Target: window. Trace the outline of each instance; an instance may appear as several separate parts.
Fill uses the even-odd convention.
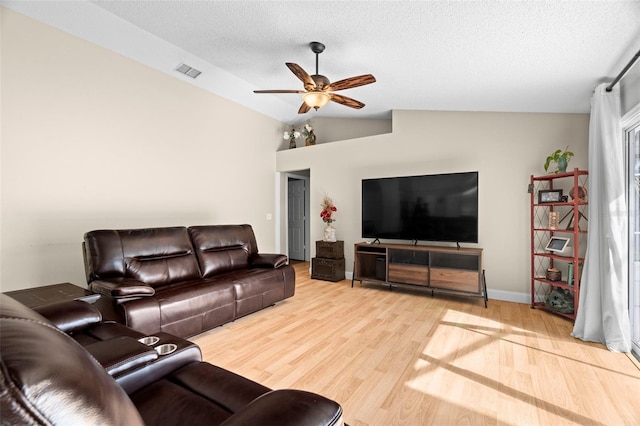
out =
[[[627,190],[629,211],[629,306],[631,332],[632,352],[640,360],[640,105],[634,109],[635,113],[627,114],[623,123],[625,134],[629,161],[628,166],[628,186]]]

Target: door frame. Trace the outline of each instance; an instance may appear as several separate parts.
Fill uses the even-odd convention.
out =
[[[310,227],[310,219],[309,215],[310,209],[310,187],[311,177],[293,172],[284,173],[284,202],[282,203],[285,213],[283,214],[284,222],[284,246],[285,248],[284,253],[289,254],[288,245],[289,229],[288,222],[289,224],[288,209],[288,200],[289,196],[288,191],[288,182],[290,178],[305,181],[305,198],[304,202],[305,214],[304,227],[305,249],[305,261],[311,261],[311,256]]]

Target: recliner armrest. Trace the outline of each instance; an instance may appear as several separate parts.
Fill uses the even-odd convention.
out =
[[[118,278],[111,280],[94,280],[89,285],[92,291],[114,298],[146,297],[155,295],[155,289],[138,280],[127,278]]]
[[[288,257],[283,254],[257,254],[250,259],[250,265],[255,267],[278,268],[287,264],[288,262]]]
[[[68,334],[98,323],[102,322],[102,316],[99,310],[92,305],[82,301],[74,300],[72,301],[65,301],[33,308],[37,312],[49,320],[60,330]]]
[[[314,393],[298,390],[285,389],[271,391],[257,398],[223,422],[220,426],[243,426],[258,423],[262,426],[276,425],[281,426],[296,426],[300,425],[333,426],[343,425],[341,406],[336,402]]]
[[[103,367],[111,376],[117,376],[142,366],[158,358],[158,354],[153,348],[143,344],[136,340],[128,336],[120,336],[112,339],[101,341],[87,345],[84,347]]]

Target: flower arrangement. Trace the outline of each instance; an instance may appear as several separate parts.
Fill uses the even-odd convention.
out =
[[[295,128],[292,128],[291,131],[284,131],[283,138],[283,139],[287,140],[296,139],[300,137],[300,132],[296,131]]]
[[[313,133],[314,130],[312,126],[308,123],[306,123],[303,128],[302,134],[306,137]]]
[[[283,135],[283,139],[288,140],[289,140],[289,148],[296,148],[296,144],[295,139],[299,138],[300,136],[300,132],[296,131],[295,128],[292,127],[291,131],[284,131]]]
[[[283,135],[283,139],[289,140],[289,148],[296,148],[296,142],[294,141],[302,135],[306,138],[306,145],[315,145],[316,138],[313,127],[308,123],[303,126],[301,131],[297,131],[293,126],[290,131],[284,131]]]
[[[308,123],[304,125],[302,133],[306,138],[305,140],[307,146],[314,145],[315,145],[316,141],[316,136],[315,136],[313,127]]]
[[[337,209],[333,203],[333,201],[329,196],[325,196],[321,205],[322,209],[320,215],[322,219],[325,223],[331,223],[335,221],[333,217],[333,213],[337,211]]]

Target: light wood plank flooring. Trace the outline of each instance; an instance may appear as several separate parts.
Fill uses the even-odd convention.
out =
[[[481,299],[413,292],[357,283],[352,290],[349,279],[336,283],[310,279],[309,263],[296,263],[297,283],[295,296],[274,306],[192,338],[202,349],[205,360],[250,378],[272,388],[297,388],[319,393],[339,402],[344,410],[344,420],[350,425],[569,425],[640,425],[640,370],[628,355],[610,352],[602,345],[583,342],[571,337],[572,322],[548,313],[530,309],[528,305],[490,300],[486,310]]]

